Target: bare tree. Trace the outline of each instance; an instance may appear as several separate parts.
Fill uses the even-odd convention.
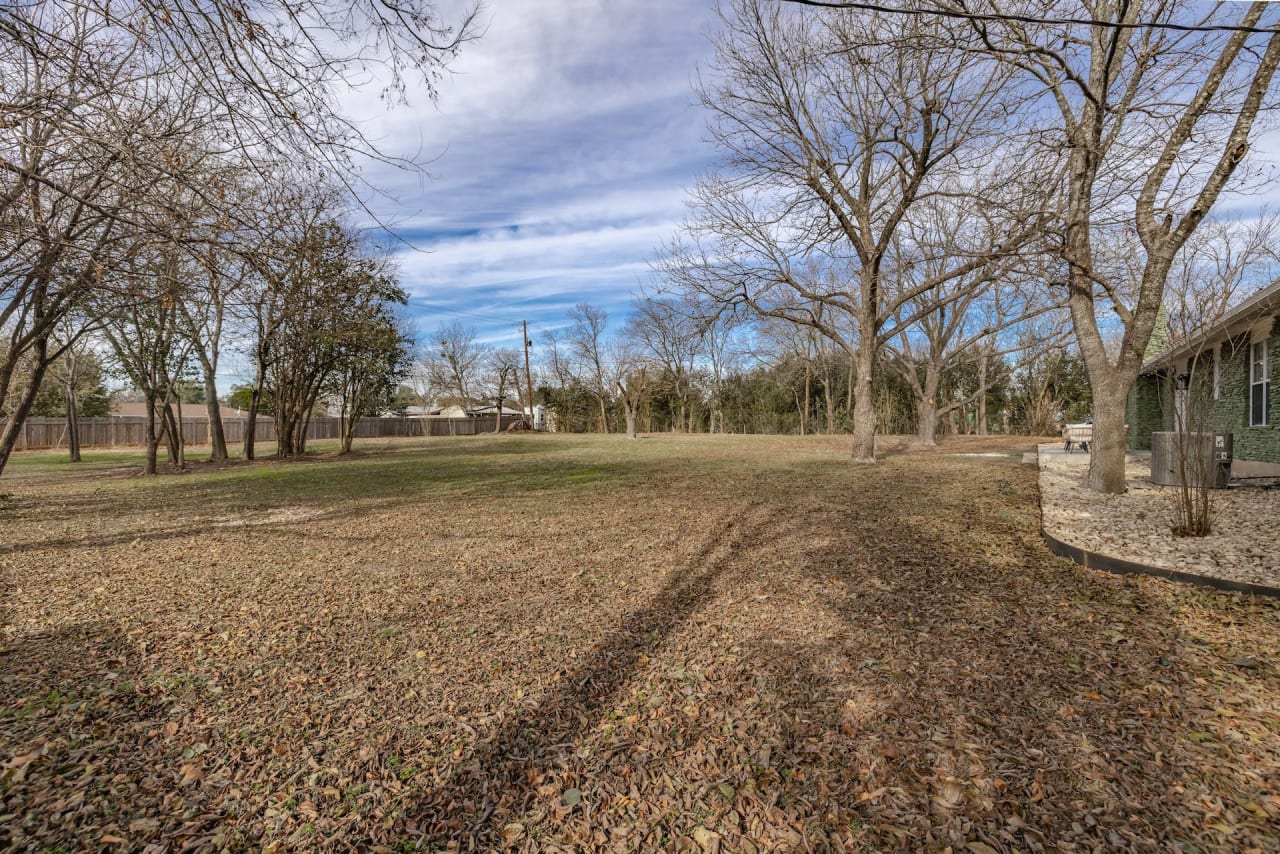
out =
[[[822,337],[812,327],[774,318],[769,318],[757,325],[757,347],[755,358],[763,364],[773,363],[788,379],[789,394],[793,401],[797,417],[796,430],[800,436],[809,435],[812,412],[813,384],[818,339]],[[815,314],[821,314],[821,307],[815,307]]]
[[[320,232],[325,221],[336,216],[339,204],[334,188],[323,184],[290,186],[298,176],[287,173],[278,180],[257,185],[252,209],[253,219],[236,245],[237,253],[247,264],[232,315],[240,326],[240,336],[255,369],[243,439],[243,455],[246,460],[255,460],[257,423],[269,376],[278,357],[281,330],[289,319],[291,289],[299,277],[305,276],[310,257],[306,248],[313,235]]]
[[[671,429],[689,432],[693,431],[693,412],[692,399],[696,356],[699,346],[699,328],[695,319],[684,306],[675,300],[641,296],[636,299],[624,334],[631,346],[640,349],[660,374],[672,395],[672,414]],[[648,378],[640,386],[646,386]]]
[[[1060,427],[1060,416],[1067,417],[1070,404],[1087,396],[1088,388],[1083,366],[1071,347],[1070,321],[1064,309],[1059,309],[1017,327],[1016,345],[1019,356],[1017,364],[1011,367],[1012,403],[1020,424],[1030,436],[1055,435]],[[1076,414],[1082,418],[1087,412]]]
[[[186,248],[246,222],[235,198],[213,174],[233,163],[264,177],[275,175],[294,163],[315,164],[351,189],[359,156],[416,168],[421,164],[383,152],[338,110],[337,90],[376,76],[391,100],[403,99],[410,76],[418,76],[432,98],[437,77],[473,33],[474,8],[462,11],[452,25],[443,19],[429,0],[409,0],[391,5],[375,0],[242,3],[237,0],[79,0],[33,0],[0,5],[0,222],[0,329],[6,344],[0,357],[0,472],[4,467],[45,369],[58,354],[49,337],[60,318],[95,291],[118,280],[119,253],[142,235],[168,239]],[[220,218],[220,228],[201,236],[174,231],[187,225],[185,217],[170,217],[167,201],[192,197]],[[17,363],[34,365],[21,388],[13,384]]]
[[[252,265],[241,257],[235,239],[228,234],[222,239],[209,234],[207,244],[196,249],[189,297],[178,304],[178,319],[183,332],[191,342],[193,355],[201,368],[209,432],[211,461],[219,461],[228,459],[228,451],[218,398],[217,377],[223,347],[224,329],[229,319],[229,304],[243,296],[244,286],[253,274]]]
[[[900,239],[894,241],[891,259],[901,285],[916,293],[895,307],[896,337],[887,343],[887,362],[911,389],[916,403],[918,443],[935,446],[939,421],[976,398],[985,402],[985,377],[993,361],[1019,349],[1015,339],[1000,334],[1054,308],[1047,295],[1027,286],[1023,257],[1011,253],[929,290],[915,292],[912,283],[934,277],[947,265],[957,243],[964,252],[959,232],[983,220],[965,206],[956,207],[948,203],[940,206],[923,205],[905,226]],[[974,362],[983,378],[969,395],[954,396],[944,403],[939,396],[945,375],[961,364]],[[998,221],[987,221],[978,228],[1002,228]],[[985,423],[985,412],[974,423]]]
[[[79,421],[83,396],[94,392],[100,386],[102,370],[101,361],[87,334],[98,328],[98,323],[79,312],[63,315],[53,342],[53,349],[61,352],[61,357],[50,365],[47,376],[53,378],[61,387],[67,430],[69,462],[77,463],[82,461]]]
[[[926,17],[833,11],[806,15],[763,0],[740,0],[723,17],[711,82],[701,86],[702,101],[712,113],[712,134],[726,156],[722,172],[699,183],[685,240],[676,241],[658,267],[675,287],[721,303],[746,305],[759,314],[810,327],[843,349],[855,365],[858,389],[854,397],[854,460],[874,461],[875,414],[871,392],[878,348],[895,331],[885,327],[897,308],[912,298],[986,266],[1019,247],[1041,229],[1034,213],[992,244],[970,245],[935,275],[898,288],[885,265],[899,228],[921,202],[947,192],[994,196],[967,176],[957,185],[960,164],[1010,154],[999,149],[1010,108],[1005,72],[981,55],[952,49],[954,35]],[[1018,177],[1011,159],[999,181],[1024,209],[1035,210],[1034,195]]]
[[[578,373],[587,379],[599,405],[600,429],[602,433],[609,433],[608,401],[612,385],[609,380],[610,366],[608,356],[606,335],[608,316],[604,309],[584,303],[575,306],[568,313],[571,324],[567,334],[567,343]]]
[[[1268,3],[1192,5],[1166,0],[1109,0],[1080,7],[1096,23],[1031,25],[1013,20],[971,20],[971,27],[987,52],[1043,92],[1044,124],[1038,134],[1050,148],[1066,151],[1067,167],[1063,191],[1060,256],[1074,332],[1087,367],[1094,400],[1094,438],[1087,485],[1111,493],[1124,492],[1125,401],[1141,367],[1174,259],[1231,183],[1248,152],[1280,58],[1280,28],[1267,35],[1244,31],[1185,31],[1153,27],[1145,23],[1238,24],[1246,28],[1273,27],[1278,15]],[[1122,261],[1103,252],[1106,232],[1118,226],[1135,230],[1141,246],[1137,275],[1130,281]],[[958,10],[1044,13],[1044,6],[989,0],[978,5],[952,5]]]
[[[473,392],[482,368],[485,355],[484,348],[476,342],[476,330],[455,321],[439,327],[434,338],[434,348],[427,363],[432,384],[454,398],[463,408],[474,404]]]
[[[563,329],[552,328],[543,331],[540,336],[541,374],[548,385],[545,402],[554,417],[554,428],[559,431],[572,431],[578,429],[586,429],[591,418],[590,411],[595,407],[596,397],[577,374],[571,347]]]
[[[485,373],[486,383],[492,391],[496,412],[494,433],[500,432],[502,428],[502,418],[504,402],[511,396],[513,391],[519,396],[519,377],[522,358],[521,352],[511,348],[497,348],[488,352],[485,358]]]
[[[271,0],[250,4],[232,0],[85,0],[74,3],[35,0],[0,7],[0,36],[17,50],[54,56],[85,85],[106,92],[118,83],[101,75],[108,63],[130,66],[129,83],[140,82],[158,94],[185,91],[203,104],[203,115],[223,128],[224,149],[252,161],[263,175],[278,163],[316,161],[349,179],[355,154],[407,165],[417,165],[384,152],[339,110],[334,93],[340,86],[354,88],[373,79],[384,85],[383,96],[390,101],[403,100],[411,76],[433,98],[437,79],[465,42],[474,37],[476,7],[464,8],[453,23],[445,20],[430,0],[403,0],[394,4],[371,0]],[[6,106],[21,110],[41,110],[39,101],[17,100]],[[92,113],[97,103],[79,104],[78,114]],[[70,93],[59,92],[57,104],[70,104]],[[216,188],[209,188],[208,201],[217,204]]]
[[[560,330],[553,328],[544,331],[540,336],[544,358],[544,366],[546,371],[561,390],[567,388],[575,380],[572,362],[568,344]]]
[[[39,28],[32,3],[0,7],[0,180],[0,330],[6,344],[0,352],[0,409],[6,416],[0,431],[0,472],[5,466],[47,368],[62,349],[51,340],[63,319],[83,306],[91,295],[112,287],[118,280],[111,275],[139,234],[156,231],[156,201],[172,190],[184,170],[179,164],[166,165],[164,154],[173,142],[189,139],[188,98],[163,96],[140,83],[137,61],[111,44],[111,26],[74,7],[47,10],[39,23],[56,23],[56,32]],[[24,383],[15,384],[17,365],[30,364]],[[192,145],[191,160],[200,160],[201,148]]]
[[[173,244],[142,242],[133,248],[128,263],[116,267],[120,283],[108,301],[96,308],[102,318],[102,331],[115,356],[117,366],[141,394],[146,405],[146,450],[143,473],[148,476],[157,474],[158,449],[161,438],[167,438],[169,464],[182,468],[184,461],[181,429],[170,407],[175,380],[182,375],[191,346],[179,333],[176,308],[184,299],[179,250]]]
[[[710,386],[710,409],[709,432],[726,433],[724,406],[724,396],[726,383],[731,372],[739,366],[741,354],[735,344],[735,337],[747,327],[743,318],[731,311],[721,311],[717,305],[704,307],[694,304],[687,308],[687,313],[695,319],[696,329],[696,355],[707,364]]]
[[[648,386],[648,376],[646,366],[642,364],[622,372],[621,376],[615,381],[624,409],[624,414],[626,426],[626,435],[628,439],[636,439],[638,414]]]
[[[436,400],[444,391],[436,385],[436,379],[429,364],[430,358],[431,344],[415,347],[414,356],[409,365],[403,382],[411,390],[413,398],[418,406],[425,410],[434,404]]]

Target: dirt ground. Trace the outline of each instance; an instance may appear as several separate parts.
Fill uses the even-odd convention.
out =
[[[945,851],[1280,851],[1280,604],[1156,581],[1099,575],[1052,556],[1039,541],[1035,468],[1019,462],[1035,440],[971,439],[922,453],[890,439],[878,465],[849,464],[847,439],[739,437],[576,437],[536,435],[366,442],[361,454],[296,463],[235,464],[145,480],[128,454],[100,455],[78,469],[51,455],[20,455],[0,483],[0,847],[15,850]]]

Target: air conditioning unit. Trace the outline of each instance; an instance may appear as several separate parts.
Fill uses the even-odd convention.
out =
[[[1151,479],[1153,483],[1164,485],[1182,485],[1184,477],[1194,485],[1198,481],[1211,488],[1226,488],[1229,484],[1232,461],[1232,433],[1197,433],[1157,432],[1152,434]],[[1179,449],[1184,447],[1186,452],[1184,461]]]

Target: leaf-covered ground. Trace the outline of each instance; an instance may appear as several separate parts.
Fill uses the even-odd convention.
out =
[[[893,451],[874,467],[848,464],[845,440],[724,437],[650,438],[507,436],[383,442],[352,458],[227,466],[145,480],[119,455],[76,469],[51,456],[21,456],[0,481],[0,847],[19,850],[694,850],[1213,851],[1280,850],[1280,608],[1276,602],[1090,572],[1049,554],[1037,537],[1036,471],[1018,460],[1031,443],[996,439],[947,445],[936,453]],[[1010,456],[952,456],[1007,448]]]

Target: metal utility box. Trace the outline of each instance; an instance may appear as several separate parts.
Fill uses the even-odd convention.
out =
[[[1190,433],[1183,436],[1175,432],[1157,432],[1152,434],[1151,479],[1153,483],[1164,485],[1182,485],[1184,469],[1188,480],[1203,479],[1209,488],[1226,488],[1229,482],[1233,457],[1231,433]],[[1180,465],[1179,442],[1185,442],[1186,452],[1185,467]]]

